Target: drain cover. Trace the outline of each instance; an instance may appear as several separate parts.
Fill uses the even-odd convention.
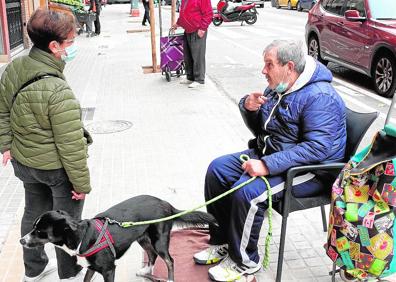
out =
[[[85,127],[90,133],[99,134],[106,134],[123,131],[128,129],[132,127],[133,124],[131,122],[123,120],[110,120],[106,121],[99,121],[93,122],[89,124]]]

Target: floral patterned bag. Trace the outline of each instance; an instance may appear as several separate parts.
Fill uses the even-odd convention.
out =
[[[388,124],[384,129],[376,134],[372,143],[352,158],[344,168],[333,185],[328,234],[328,240],[325,246],[328,255],[336,265],[354,277],[361,279],[384,277],[396,272],[396,256],[394,256],[394,234],[396,230],[395,218],[396,212],[396,129]]]

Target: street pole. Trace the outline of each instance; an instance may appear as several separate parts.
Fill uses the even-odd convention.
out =
[[[162,0],[159,0],[158,6],[159,18],[159,25],[160,33],[160,37],[162,37],[162,14],[161,10],[162,11],[161,7],[162,3]]]
[[[173,26],[176,22],[176,0],[172,0],[171,3],[171,26]]]
[[[153,72],[154,74],[157,70],[157,65],[156,48],[155,29],[155,17],[154,4],[153,0],[149,0],[150,18],[150,26],[151,38],[152,58],[152,64]]]

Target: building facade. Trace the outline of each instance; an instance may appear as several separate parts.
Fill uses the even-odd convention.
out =
[[[8,63],[14,55],[29,47],[30,43],[27,34],[26,26],[30,16],[38,7],[46,7],[47,3],[46,0],[0,0],[0,15],[1,19],[0,24],[0,63]]]

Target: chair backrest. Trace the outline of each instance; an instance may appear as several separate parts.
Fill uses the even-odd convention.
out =
[[[378,112],[364,113],[354,111],[346,107],[346,122],[347,140],[345,156],[345,163],[355,154],[362,139],[370,126],[378,116]]]

